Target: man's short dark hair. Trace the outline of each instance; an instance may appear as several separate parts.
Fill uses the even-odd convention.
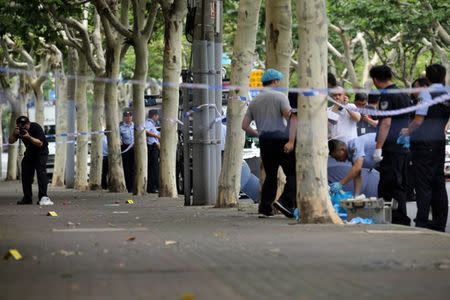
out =
[[[420,87],[425,87],[429,86],[429,82],[427,78],[425,77],[420,77],[416,79],[415,79],[411,85],[411,87],[413,87],[417,84]]]
[[[30,121],[28,117],[26,116],[19,116],[16,120],[16,124],[19,125],[24,125],[28,123],[30,123]]]
[[[376,79],[382,82],[384,82],[388,81],[392,79],[392,72],[391,68],[385,65],[378,65],[380,66],[375,66],[371,68],[369,74],[372,79]]]
[[[271,84],[276,80],[271,80],[269,81],[262,81],[263,88],[264,87],[269,86]]]
[[[149,109],[148,116],[150,118],[151,118],[156,115],[159,115],[158,110],[154,109],[150,110]]]
[[[344,142],[336,139],[332,139],[328,141],[329,156],[330,155],[331,156],[338,148],[347,145]]]
[[[368,97],[366,93],[356,93],[354,97],[354,101],[367,101]]]
[[[426,68],[426,77],[429,81],[431,83],[442,83],[442,85],[445,81],[446,71],[445,67],[439,64],[432,64]]]
[[[380,93],[376,91],[371,91],[368,95],[368,104],[377,104],[380,100]]]
[[[131,110],[126,110],[123,112],[123,116],[132,116],[133,114]]]
[[[335,75],[331,73],[328,73],[327,76],[328,87],[331,88],[333,88],[337,86],[337,81]]]

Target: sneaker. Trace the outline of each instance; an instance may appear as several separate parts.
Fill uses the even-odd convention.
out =
[[[282,205],[279,201],[275,201],[273,204],[274,207],[278,210],[285,216],[288,218],[294,218],[294,214],[292,210],[289,209]]]
[[[23,198],[21,200],[17,202],[17,205],[27,205],[32,204],[32,200],[27,199]]]
[[[40,201],[37,203],[40,205],[54,205],[54,204],[50,199],[49,197],[45,196],[43,197],[42,197]]]

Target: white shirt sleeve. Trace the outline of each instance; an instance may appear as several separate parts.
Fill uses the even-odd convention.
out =
[[[431,94],[427,91],[421,91],[419,94],[418,99],[419,99],[418,103],[419,105],[427,102],[431,102],[432,100]],[[428,107],[423,107],[425,108],[420,108],[416,110],[415,114],[418,115],[422,116],[426,116],[428,111]]]

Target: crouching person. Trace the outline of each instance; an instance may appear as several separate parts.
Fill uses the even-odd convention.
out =
[[[48,155],[48,144],[43,129],[38,123],[32,122],[25,116],[20,116],[16,121],[16,127],[9,137],[9,143],[11,144],[15,143],[18,139],[22,140],[26,148],[23,159],[21,163],[21,175],[23,194],[23,199],[16,203],[20,205],[32,204],[32,184],[35,170],[37,174],[38,186],[38,205],[53,205],[53,202],[47,197],[47,190],[48,180],[46,170],[46,166]]]
[[[338,192],[348,183],[353,180],[354,186],[354,192],[355,196],[359,195],[362,190],[362,172],[363,168],[371,170],[377,167],[377,166],[372,157],[375,150],[376,143],[375,139],[376,135],[375,133],[370,133],[358,137],[349,141],[347,144],[339,140],[330,140],[328,143],[329,151],[329,155],[339,162],[351,161],[352,167],[347,173],[340,181],[333,182],[330,187],[332,193]]]

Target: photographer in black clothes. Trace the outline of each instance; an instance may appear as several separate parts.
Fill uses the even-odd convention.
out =
[[[19,205],[32,204],[32,184],[35,170],[37,174],[38,186],[38,205],[53,205],[53,202],[47,197],[47,189],[48,181],[46,171],[46,166],[48,154],[48,144],[43,129],[39,124],[29,121],[28,117],[24,116],[20,116],[16,121],[16,125],[15,130],[9,135],[9,143],[13,144],[20,138],[25,145],[26,149],[21,165],[22,169],[21,175],[24,198],[16,203]]]

